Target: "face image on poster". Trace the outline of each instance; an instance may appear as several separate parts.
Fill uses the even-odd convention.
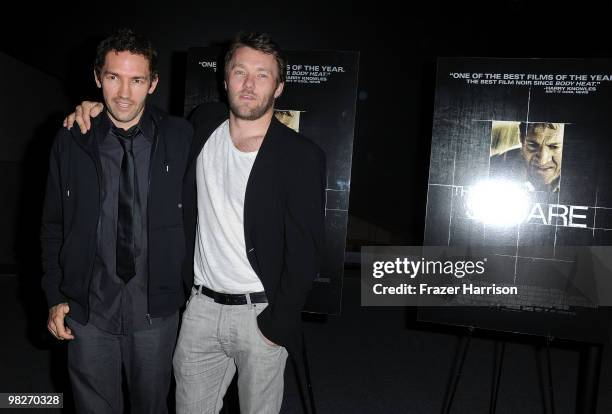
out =
[[[315,281],[304,311],[329,314],[339,314],[345,254],[353,139],[355,124],[359,54],[355,52],[335,51],[286,51],[286,80],[282,94],[274,104],[276,118],[286,126],[314,141],[326,153],[327,173],[325,220],[325,244],[319,277]],[[187,61],[184,112],[188,116],[199,104],[226,100],[223,82],[223,51],[217,48],[189,48]]]
[[[275,109],[274,114],[278,120],[286,126],[290,128],[299,133],[300,131],[299,125],[300,121],[300,111],[294,110],[279,109]]]
[[[493,178],[498,177],[512,179],[525,186],[528,191],[558,192],[561,179],[564,128],[565,124],[549,122],[532,122],[528,123],[501,121],[492,121],[491,146],[489,177]]]
[[[436,91],[424,240],[427,246],[472,246],[489,249],[490,279],[481,283],[521,287],[523,294],[502,303],[492,298],[488,309],[465,306],[445,309],[419,309],[419,318],[424,320],[581,340],[603,341],[608,335],[607,314],[585,293],[594,289],[586,263],[593,268],[603,263],[605,258],[577,256],[572,246],[612,246],[612,146],[608,137],[612,127],[612,119],[608,115],[612,105],[612,62],[607,60],[577,60],[450,58],[439,60]]]

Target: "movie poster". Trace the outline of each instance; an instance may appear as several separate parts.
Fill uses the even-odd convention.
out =
[[[596,267],[605,257],[578,258],[576,246],[612,246],[612,60],[445,58],[438,61],[437,84],[433,127],[424,244],[434,246],[471,246],[490,250],[489,268],[496,269],[493,282],[499,285],[520,286],[524,294],[503,305],[491,300],[488,309],[465,307],[441,309],[419,308],[419,319],[492,329],[599,342],[605,341],[609,325],[607,311],[584,294],[584,281],[592,270],[582,265],[587,262]]]
[[[326,243],[320,275],[316,279],[304,311],[329,314],[340,314],[340,307],[348,215],[352,152],[356,110],[359,52],[331,51],[287,51],[286,84],[282,95],[275,103],[275,115],[281,122],[317,143],[326,152],[327,162],[326,214]],[[226,100],[223,85],[223,56],[218,48],[190,48],[188,55],[185,98],[185,115],[189,115],[195,107],[201,103]]]

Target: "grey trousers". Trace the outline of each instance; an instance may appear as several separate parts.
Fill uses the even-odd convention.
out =
[[[154,326],[150,329],[135,332],[129,335],[114,335],[101,330],[91,324],[83,325],[71,319],[67,321],[75,336],[68,344],[68,368],[74,396],[76,410],[79,414],[86,413],[102,414],[123,412],[122,377],[122,368],[125,369],[132,413],[164,414],[168,412],[167,400],[172,376],[172,355],[176,340],[178,325],[178,312],[173,316],[153,320]]]
[[[214,302],[214,300],[198,292],[193,291],[184,314],[174,357],[174,371],[176,382],[176,406],[177,414],[195,413],[218,413],[222,407],[224,395],[236,371],[238,372],[238,390],[241,414],[274,414],[280,411],[283,393],[285,364],[288,354],[284,347],[267,343],[258,328],[256,317],[268,304],[222,305]]]

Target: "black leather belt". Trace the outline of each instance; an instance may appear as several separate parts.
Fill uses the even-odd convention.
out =
[[[202,285],[194,285],[194,289],[201,291],[205,295],[213,299],[217,303],[225,305],[243,305],[249,303],[247,300],[247,294],[234,294],[222,293],[216,292]],[[250,298],[250,303],[268,303],[267,298],[265,292],[256,292],[248,294]]]

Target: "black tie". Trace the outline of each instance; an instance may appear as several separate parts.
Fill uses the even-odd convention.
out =
[[[138,126],[134,126],[127,131],[114,127],[113,129],[124,151],[121,166],[119,185],[116,254],[116,271],[118,276],[126,283],[135,275],[135,266],[136,246],[135,236],[140,226],[140,216],[134,155],[132,150],[134,137],[138,131]]]

